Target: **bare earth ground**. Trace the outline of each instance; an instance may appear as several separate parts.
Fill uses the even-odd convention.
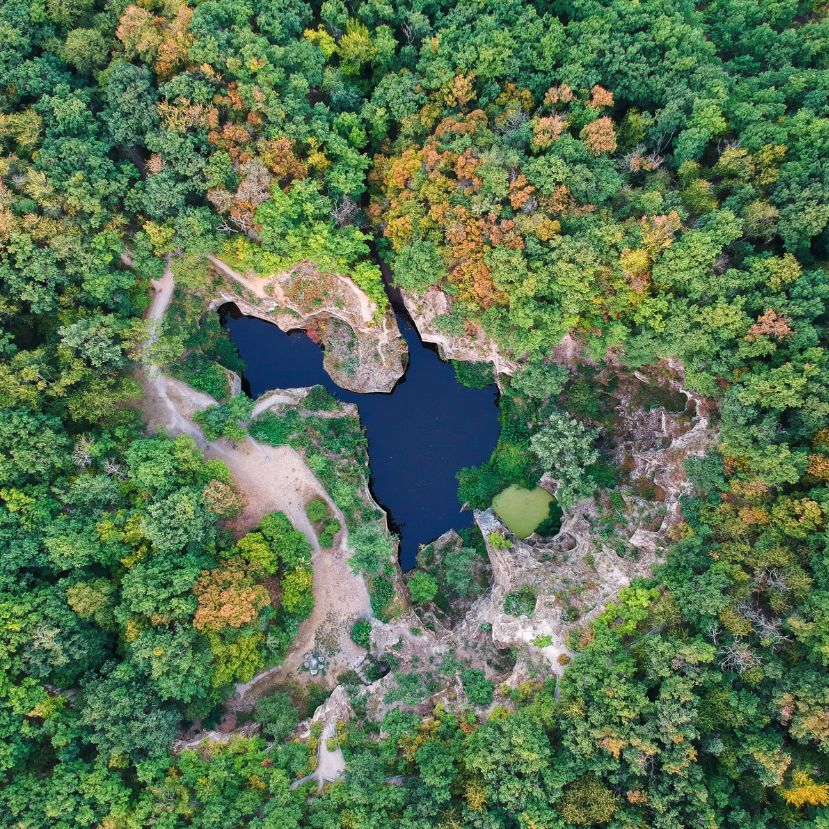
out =
[[[282,678],[295,677],[307,651],[312,650],[317,629],[325,624],[336,640],[336,654],[331,660],[331,674],[335,675],[363,657],[364,652],[349,638],[353,620],[371,615],[369,598],[363,577],[354,575],[346,561],[348,554],[345,528],[337,535],[333,549],[321,550],[304,508],[313,498],[323,498],[344,528],[345,518],[292,447],[260,446],[250,438],[235,446],[227,439],[209,443],[201,430],[191,419],[195,412],[215,403],[211,397],[161,373],[157,366],[150,365],[137,372],[145,395],[139,407],[149,430],[162,425],[171,436],[188,435],[204,448],[206,457],[220,459],[227,464],[240,490],[247,498],[247,507],[234,526],[237,538],[254,527],[264,515],[274,511],[283,511],[296,528],[305,533],[313,549],[315,607],[313,613],[301,626],[281,669],[265,672],[250,682],[239,685],[229,707],[249,707],[245,696],[256,697],[256,681],[268,675]],[[174,276],[168,267],[161,280],[153,283],[154,295],[147,319],[160,320],[174,291]]]

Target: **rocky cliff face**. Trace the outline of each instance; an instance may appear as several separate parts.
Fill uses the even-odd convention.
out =
[[[405,371],[406,343],[400,334],[394,314],[389,308],[382,316],[363,290],[349,278],[341,275],[320,273],[312,263],[301,263],[289,271],[265,277],[250,271],[240,275],[216,257],[209,257],[214,266],[227,280],[215,289],[208,302],[213,310],[226,303],[234,303],[243,314],[273,322],[284,331],[303,329],[325,349],[324,368],[338,386],[357,393],[390,392]],[[232,281],[243,287],[241,293]]]
[[[523,541],[516,538],[491,509],[474,515],[486,541],[492,570],[492,587],[469,611],[462,632],[474,631],[483,623],[491,624],[493,640],[497,647],[535,645],[531,650],[544,656],[554,672],[561,674],[573,653],[565,644],[569,635],[600,614],[607,603],[636,577],[648,577],[654,564],[661,563],[670,532],[682,519],[678,498],[689,489],[682,464],[690,456],[703,456],[717,438],[709,423],[706,401],[681,389],[681,367],[661,366],[662,373],[673,372],[665,388],[689,397],[689,411],[673,414],[661,406],[648,410],[631,404],[637,389],[636,381],[650,383],[654,378],[636,375],[630,386],[619,393],[612,449],[618,467],[623,470],[630,485],[621,487],[610,499],[581,501],[565,514],[559,533],[551,539],[533,535]],[[510,550],[493,545],[489,539],[495,533],[511,541]],[[539,483],[553,493],[558,482],[547,473]],[[516,600],[522,594],[532,607],[531,614],[511,615],[526,604]]]
[[[403,290],[401,292],[406,309],[416,326],[423,341],[437,345],[442,359],[475,362],[492,362],[496,374],[512,374],[517,367],[517,363],[499,354],[495,341],[491,339],[477,323],[453,322],[460,327],[454,331],[439,327],[441,320],[445,320],[452,312],[452,297],[437,288],[430,288],[423,296]]]

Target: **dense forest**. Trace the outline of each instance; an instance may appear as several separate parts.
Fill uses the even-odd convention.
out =
[[[829,370],[826,355],[829,240],[829,13],[823,0],[570,0],[1,0],[0,28],[0,825],[22,829],[242,828],[558,829],[566,826],[820,829],[829,825]],[[245,506],[228,469],[186,437],[147,432],[135,407],[142,393],[135,371],[146,357],[151,284],[172,260],[180,288],[204,286],[208,254],[257,273],[285,270],[304,260],[353,279],[385,311],[379,255],[408,293],[443,292],[452,306],[436,323],[450,337],[481,331],[520,369],[502,380],[502,435],[491,462],[460,472],[460,501],[485,509],[504,486],[555,471],[565,510],[616,483],[594,444],[602,425],[587,382],[576,406],[568,373],[550,360],[550,350],[569,332],[594,364],[630,373],[668,359],[681,362],[685,387],[712,402],[718,438],[706,457],[685,462],[690,487],[664,563],[626,589],[569,644],[578,654],[560,678],[540,676],[502,695],[485,717],[436,705],[428,717],[394,709],[380,722],[357,716],[341,729],[347,774],[323,789],[289,784],[306,773],[319,733],[304,743],[287,739],[302,714],[281,696],[260,706],[261,736],[173,755],[172,741],[195,720],[215,721],[235,684],[280,661],[312,607],[310,545],[283,514],[271,513],[241,539],[227,528]],[[216,318],[194,314],[180,295],[159,359],[194,386],[213,392],[219,366],[240,370],[239,359]],[[414,581],[429,599],[440,585],[471,585],[468,545],[456,557],[453,572]],[[478,671],[460,672],[471,703],[492,703],[494,686]],[[213,431],[232,437],[240,402]]]

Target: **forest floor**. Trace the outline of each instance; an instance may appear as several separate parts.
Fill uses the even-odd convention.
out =
[[[349,554],[345,529],[338,534],[333,548],[322,550],[305,512],[306,503],[315,498],[325,499],[331,513],[345,526],[344,517],[298,454],[289,446],[260,446],[250,437],[236,444],[226,438],[209,443],[200,428],[192,422],[193,413],[217,402],[208,395],[164,374],[155,365],[147,365],[137,373],[145,394],[139,407],[148,430],[163,426],[171,436],[190,435],[205,451],[206,457],[220,459],[226,463],[247,503],[244,513],[232,525],[237,538],[256,526],[263,516],[274,511],[282,511],[297,529],[305,533],[313,549],[315,607],[310,617],[302,624],[281,668],[264,672],[250,682],[238,685],[228,709],[249,708],[252,700],[256,698],[259,679],[266,688],[273,679],[283,680],[289,678],[303,682],[312,678],[306,673],[299,674],[306,652],[314,650],[318,628],[326,628],[335,654],[330,663],[330,673],[335,674],[348,669],[365,654],[351,639],[350,634],[353,621],[371,614],[368,592],[362,576],[355,576],[346,560]],[[146,317],[154,321],[162,318],[173,292],[174,277],[169,267],[161,280],[153,282],[154,296]]]

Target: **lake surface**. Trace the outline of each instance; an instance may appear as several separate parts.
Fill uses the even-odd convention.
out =
[[[511,531],[515,533],[518,538],[525,538],[532,534],[539,525],[549,517],[550,504],[555,500],[548,491],[540,487],[529,489],[513,484],[495,497],[492,504],[493,510],[504,522]]]
[[[254,318],[224,316],[232,338],[246,364],[245,389],[255,398],[272,389],[322,385],[342,401],[357,404],[369,444],[372,491],[377,501],[390,513],[391,526],[401,539],[400,561],[404,570],[413,567],[420,544],[427,544],[447,530],[474,526],[471,511],[460,512],[455,474],[462,467],[480,464],[488,460],[498,440],[499,432],[496,385],[480,390],[466,388],[456,381],[453,365],[442,361],[434,349],[423,345],[415,328],[403,314],[398,313],[398,324],[409,348],[409,364],[405,375],[391,394],[357,394],[343,389],[333,382],[322,366],[323,350],[303,332],[284,333],[274,324]]]

